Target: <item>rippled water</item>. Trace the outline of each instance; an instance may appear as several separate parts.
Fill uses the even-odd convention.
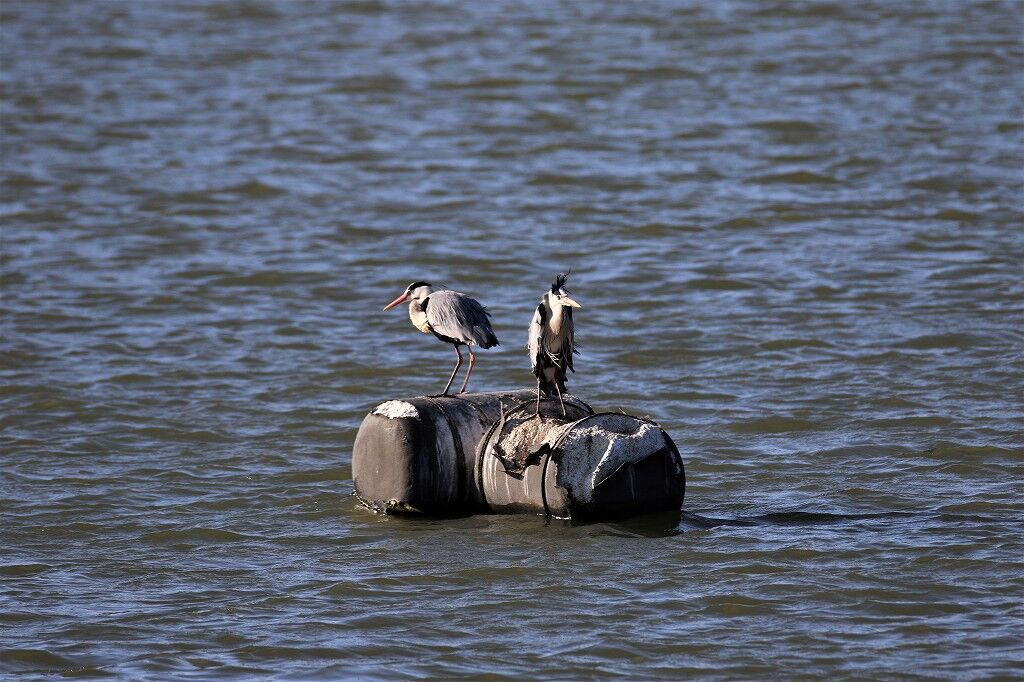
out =
[[[236,674],[379,677],[744,678],[1011,677],[1024,674],[1024,368],[1023,14],[1020,3],[412,3],[7,2],[0,5],[2,162],[0,673],[55,673],[160,678]],[[438,391],[451,368],[451,350],[412,329],[404,312],[379,312],[412,279],[437,279],[479,298],[492,309],[502,347],[480,353],[473,389],[531,386],[524,335],[533,307],[553,273],[572,265],[582,354],[570,387],[598,409],[625,409],[661,420],[683,452],[689,480],[684,518],[573,526],[529,516],[418,520],[373,516],[352,498],[350,450],[360,419],[377,401]]]

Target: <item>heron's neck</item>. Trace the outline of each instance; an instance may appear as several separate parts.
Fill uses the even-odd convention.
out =
[[[411,321],[417,329],[424,333],[430,333],[430,327],[427,321],[426,314],[417,301],[411,299],[409,306],[409,316]]]
[[[549,306],[550,314],[548,320],[548,325],[553,335],[558,335],[561,331],[564,319],[563,310],[563,306],[559,305]]]

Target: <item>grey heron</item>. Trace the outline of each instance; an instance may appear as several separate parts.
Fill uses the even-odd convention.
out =
[[[385,312],[409,299],[409,316],[414,326],[422,332],[432,334],[441,341],[452,344],[458,357],[457,363],[443,391],[446,396],[463,360],[459,347],[463,345],[467,347],[470,356],[469,365],[460,393],[465,393],[475,361],[475,356],[472,350],[473,344],[485,349],[500,345],[490,324],[489,314],[479,302],[459,292],[444,290],[436,291],[428,282],[418,281],[410,284],[400,296],[383,308]]]
[[[574,345],[574,326],[571,308],[581,308],[580,304],[571,299],[564,288],[568,275],[558,274],[549,291],[544,294],[534,314],[529,328],[528,347],[533,372],[537,378],[537,416],[539,416],[541,395],[557,394],[565,417],[566,412],[562,394],[565,390],[566,368],[574,372],[572,355],[576,352]]]

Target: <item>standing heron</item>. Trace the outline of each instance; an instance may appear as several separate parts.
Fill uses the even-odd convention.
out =
[[[581,308],[580,304],[568,296],[564,286],[569,275],[559,274],[548,292],[544,294],[535,312],[529,329],[528,346],[533,372],[537,378],[537,416],[540,416],[540,402],[542,393],[547,396],[557,394],[565,417],[566,413],[562,394],[565,390],[566,368],[574,372],[572,356],[574,352],[574,325],[572,317],[572,308]]]
[[[458,358],[457,363],[442,393],[446,395],[463,361],[459,348],[462,344],[467,347],[470,356],[469,365],[460,393],[465,393],[475,361],[475,356],[472,350],[473,344],[485,349],[500,345],[490,324],[489,314],[479,302],[461,293],[447,290],[435,291],[428,282],[418,281],[410,284],[404,293],[382,309],[387,311],[409,299],[409,316],[415,327],[424,333],[431,333],[440,340],[453,345]]]

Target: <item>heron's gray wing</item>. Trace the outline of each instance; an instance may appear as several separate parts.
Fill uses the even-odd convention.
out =
[[[541,347],[543,335],[544,315],[544,307],[542,302],[536,309],[529,327],[528,336],[528,344],[527,346],[531,361],[531,368],[534,373],[537,373],[542,351]]]
[[[427,321],[436,332],[444,336],[466,343],[472,342],[483,348],[488,348],[498,343],[490,324],[489,315],[478,301],[458,292],[450,291],[438,291],[430,295],[426,313]]]

